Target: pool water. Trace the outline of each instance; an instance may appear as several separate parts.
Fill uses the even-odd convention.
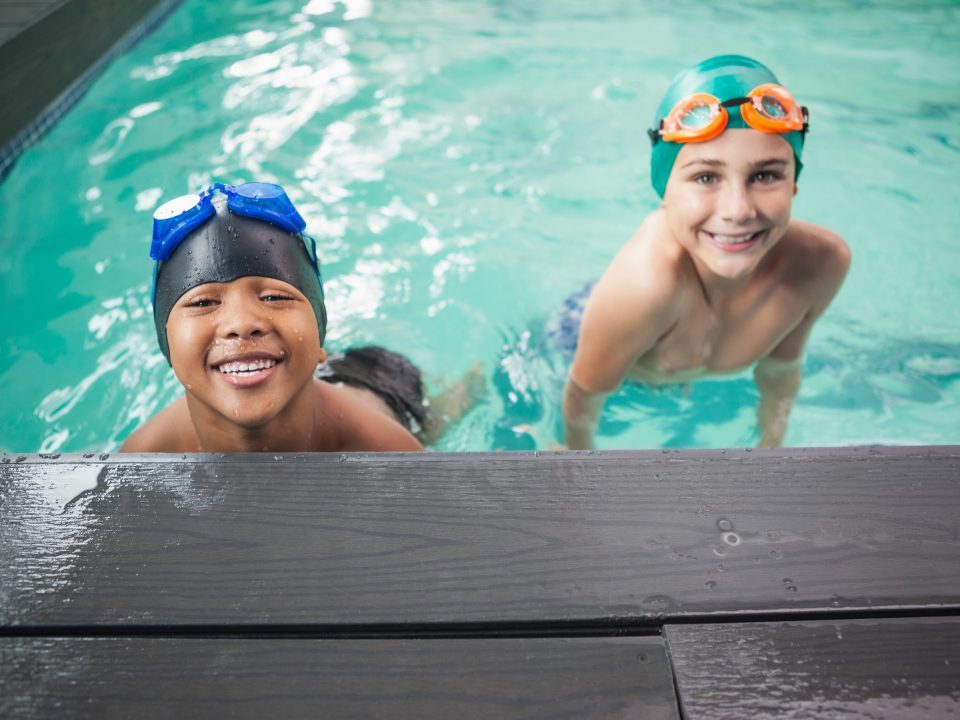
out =
[[[164,200],[218,181],[273,180],[289,189],[321,251],[330,315],[329,349],[374,342],[408,354],[436,384],[453,381],[479,360],[488,390],[475,409],[436,446],[440,450],[546,449],[559,439],[561,386],[568,362],[545,343],[543,327],[568,294],[597,276],[658,200],[649,185],[649,145],[645,133],[660,95],[678,69],[711,54],[742,51],[768,63],[811,112],[811,128],[794,215],[837,230],[851,246],[855,260],[848,280],[809,340],[804,381],[785,442],[790,445],[960,443],[960,242],[960,206],[954,198],[960,145],[960,12],[953,2],[823,2],[741,2],[710,8],[699,2],[459,1],[316,0],[218,3],[187,0],[153,33],[113,63],[49,134],[23,155],[0,186],[2,450],[51,452],[116,449],[131,430],[180,394],[180,387],[157,348],[148,301],[151,212]],[[599,448],[718,447],[754,445],[756,390],[748,373],[656,393],[628,386],[610,402],[598,435]]]

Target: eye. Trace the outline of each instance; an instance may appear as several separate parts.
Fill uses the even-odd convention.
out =
[[[695,183],[703,185],[710,185],[716,183],[718,180],[717,174],[706,172],[704,173],[700,173],[696,175],[692,178]]]
[[[186,302],[184,306],[194,308],[204,308],[213,306],[216,302],[214,299],[203,297],[197,297]]]
[[[295,299],[287,294],[277,292],[266,292],[261,297],[262,301],[270,302],[291,301]]]
[[[783,174],[776,171],[767,170],[757,172],[753,176],[753,181],[760,184],[770,184],[783,179]]]

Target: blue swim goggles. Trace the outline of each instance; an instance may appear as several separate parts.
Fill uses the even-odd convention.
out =
[[[200,226],[216,213],[211,199],[218,190],[227,197],[227,208],[232,212],[242,216],[267,222],[293,234],[301,234],[307,225],[282,187],[274,183],[251,182],[239,185],[227,185],[216,183],[200,193],[187,194],[167,201],[154,212],[153,235],[149,256],[158,263],[167,260],[191,232]],[[315,249],[308,247],[313,243],[306,243],[312,259],[316,264]]]

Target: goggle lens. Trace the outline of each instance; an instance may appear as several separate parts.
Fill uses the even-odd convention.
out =
[[[705,104],[697,104],[688,107],[679,119],[681,127],[688,130],[700,130],[706,128],[717,114],[717,109],[715,105],[713,106]]]
[[[779,119],[786,118],[789,114],[778,98],[769,95],[765,95],[754,100],[758,110],[772,119]]]
[[[153,216],[155,220],[164,220],[176,217],[192,209],[199,204],[201,199],[199,194],[194,193],[181,196],[170,200],[163,204],[155,211]]]
[[[228,197],[228,208],[232,211],[244,216],[263,220],[276,225],[294,234],[302,232],[306,224],[281,186],[275,184],[254,182],[224,189]]]
[[[153,234],[150,251],[150,258],[159,261],[166,260],[179,245],[183,238],[208,219],[215,212],[208,197],[195,194],[188,194],[171,200],[160,206],[154,213]]]

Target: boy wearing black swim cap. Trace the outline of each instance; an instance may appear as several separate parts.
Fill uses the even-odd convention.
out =
[[[313,241],[303,233],[304,223],[281,187],[261,182],[237,186],[215,185],[203,193],[173,200],[156,211],[151,256],[156,260],[153,297],[158,343],[185,389],[185,394],[130,435],[120,451],[132,452],[323,451],[385,451],[422,450],[422,445],[394,419],[374,410],[343,389],[314,378],[316,366],[327,358],[323,345],[327,316]]]
[[[842,239],[827,229],[790,218],[807,126],[807,113],[766,67],[751,58],[730,55],[711,58],[678,75],[662,100],[650,135],[653,145],[650,180],[663,201],[616,256],[591,293],[583,313],[575,355],[564,394],[565,442],[570,448],[591,448],[605,398],[628,379],[655,386],[688,382],[709,375],[731,373],[752,366],[760,395],[758,422],[761,447],[779,447],[786,431],[788,415],[799,388],[803,352],[810,330],[836,294],[848,270],[851,253]]]

